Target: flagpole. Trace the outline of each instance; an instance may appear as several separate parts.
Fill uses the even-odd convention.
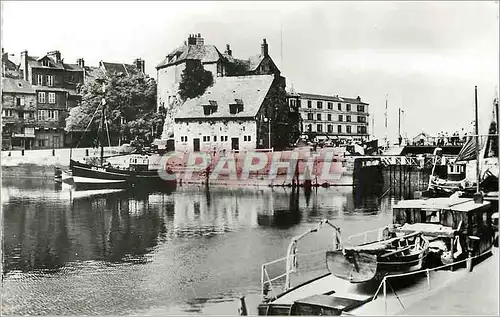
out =
[[[479,156],[479,139],[478,118],[478,111],[477,90],[477,86],[475,86],[475,135],[476,142],[475,146],[476,158],[476,193],[478,194],[480,190],[479,189],[480,177]]]

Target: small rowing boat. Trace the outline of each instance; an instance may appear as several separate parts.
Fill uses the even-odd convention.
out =
[[[425,238],[421,232],[415,232],[410,234],[402,235],[359,245],[350,247],[345,247],[341,250],[327,251],[327,262],[328,270],[337,277],[350,281],[352,283],[361,283],[382,278],[385,274],[409,272],[421,269],[423,265],[425,258],[428,253],[429,241]],[[387,230],[389,234],[396,235],[396,232],[391,232]]]

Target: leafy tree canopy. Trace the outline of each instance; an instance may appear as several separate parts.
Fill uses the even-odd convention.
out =
[[[213,84],[213,77],[211,72],[204,69],[200,61],[189,61],[186,65],[185,69],[181,75],[181,81],[179,85],[179,93],[180,97],[184,100],[197,97],[201,95],[205,92],[206,88]]]
[[[162,128],[165,112],[156,110],[156,84],[154,79],[139,74],[130,76],[119,74],[113,74],[104,78],[97,78],[105,83],[105,92],[102,91],[102,84],[95,80],[90,80],[81,87],[82,101],[80,106],[72,108],[66,122],[66,131],[83,131],[87,128],[91,135],[97,135],[100,125],[102,113],[101,103],[104,97],[105,103],[105,118],[108,124],[112,144],[117,144],[119,139],[124,143],[134,140],[140,143],[147,144],[160,135]]]

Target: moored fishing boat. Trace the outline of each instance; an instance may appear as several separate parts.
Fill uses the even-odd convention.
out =
[[[110,189],[132,187],[138,187],[145,188],[149,187],[158,189],[158,185],[162,187],[175,185],[175,180],[164,180],[157,169],[149,169],[149,156],[140,154],[126,154],[124,164],[112,164],[109,159],[104,157],[104,136],[99,134],[100,152],[100,158],[85,157],[85,162],[74,160],[70,157],[70,164],[71,177],[77,189]],[[107,124],[105,111],[106,105],[105,99],[103,99],[100,108],[101,112],[100,131],[104,134],[104,128]],[[89,126],[99,109],[97,108],[89,124]],[[103,81],[103,93],[106,89]],[[108,134],[108,143],[110,143],[109,138]]]
[[[476,107],[475,136],[469,137],[458,154],[453,163],[449,164],[447,168],[447,178],[441,178],[434,174],[435,163],[430,176],[428,188],[424,195],[432,197],[446,197],[460,190],[464,194],[462,195],[471,197],[476,190],[480,189],[486,192],[491,191],[498,191],[499,162],[498,157],[498,98],[494,99],[493,106],[492,119],[486,134],[480,137],[477,122],[477,97],[476,99]],[[434,152],[435,162],[441,157],[439,151]]]
[[[149,157],[144,155],[129,154],[125,158],[120,165],[108,163],[102,166],[95,164],[84,163],[70,159],[70,167],[72,174],[73,180],[77,188],[89,188],[93,187],[114,188],[135,187],[160,189],[166,186],[170,186],[175,185],[175,181],[164,180],[157,169],[149,169]]]

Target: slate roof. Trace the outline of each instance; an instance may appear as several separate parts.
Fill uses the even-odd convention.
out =
[[[104,72],[102,71],[100,67],[90,66],[85,66],[85,77],[94,79],[97,78],[102,77],[104,76]]]
[[[264,56],[259,54],[259,55],[252,56],[246,60],[234,58],[233,56],[227,54],[223,54],[223,56],[227,61],[228,62],[232,64],[235,64],[243,68],[247,72],[255,71],[258,67],[264,58]]]
[[[223,56],[229,63],[241,65],[242,66],[248,71],[250,67],[250,61],[248,60],[239,59],[235,58],[231,55],[225,54],[223,54]]]
[[[33,86],[28,82],[22,79],[8,78],[2,78],[2,92],[4,93],[35,94],[35,90]]]
[[[165,57],[165,59],[159,63],[156,67],[158,69],[185,61],[186,60],[201,60],[202,63],[214,63],[218,61],[223,58],[223,56],[214,45],[184,45],[175,49]]]
[[[139,74],[140,72],[135,65],[119,63],[115,63],[105,62],[101,61],[100,63],[104,68],[105,71],[109,73],[113,73],[117,74],[122,73],[126,75],[128,75]]]
[[[361,99],[354,98],[350,98],[337,96],[330,96],[313,94],[303,93],[297,93],[299,94],[301,98],[314,99],[330,101],[339,102],[343,102],[353,104],[360,104],[367,105],[369,104],[362,101],[361,100]]]
[[[2,69],[4,78],[5,77],[14,78],[22,78],[21,74],[18,67],[16,63],[9,59],[9,54],[7,53],[3,53],[2,56],[2,67],[4,67],[4,69]]]
[[[83,71],[83,68],[81,67],[77,64],[63,64],[65,69],[65,70],[70,71]]]
[[[63,62],[57,62],[51,57],[47,55],[38,58],[33,56],[28,56],[28,64],[32,67],[38,68],[42,68],[49,67],[43,65],[42,62],[44,59],[48,59],[50,63],[50,68],[65,69]]]
[[[84,69],[77,64],[67,64],[61,61],[60,62],[56,62],[53,58],[47,55],[46,55],[41,57],[35,56],[28,56],[27,58],[28,64],[30,67],[39,68],[54,68],[69,71],[79,71],[80,73]],[[44,58],[48,59],[51,64],[51,66],[43,66],[42,62]]]
[[[249,59],[249,66],[248,70],[251,71],[253,71],[257,69],[257,68],[260,64],[264,58],[264,56],[259,54],[260,55],[251,56]]]
[[[249,76],[219,77],[213,86],[209,87],[203,95],[199,97],[187,100],[182,106],[174,120],[185,119],[211,119],[234,118],[252,118],[256,116],[268,92],[272,85],[274,79],[274,75],[253,75]],[[231,114],[229,110],[229,105],[236,103],[234,99],[241,99],[243,103],[243,111],[236,114]],[[210,100],[217,101],[217,110],[213,114],[205,115],[203,105],[208,104]]]

